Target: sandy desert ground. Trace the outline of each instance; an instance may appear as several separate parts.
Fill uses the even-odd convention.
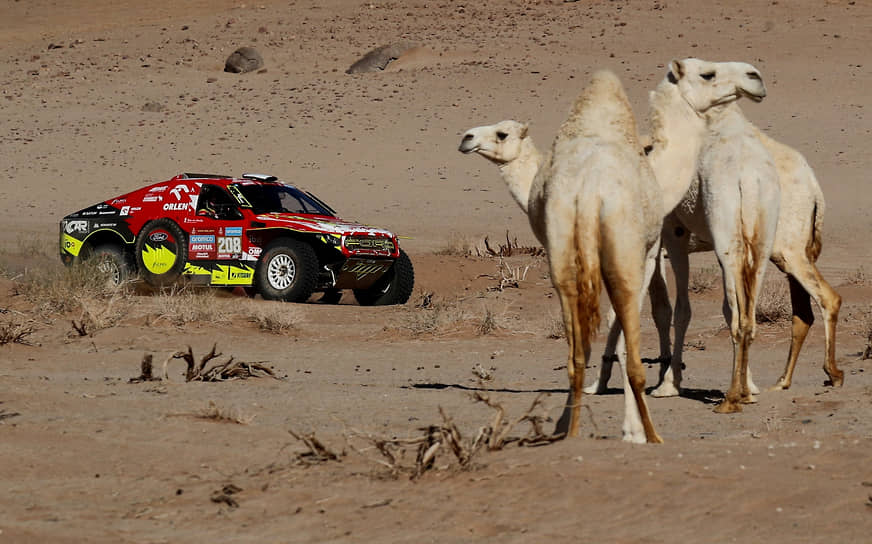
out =
[[[0,0],[0,326],[25,333],[0,350],[0,542],[575,542],[864,542],[872,530],[872,362],[861,357],[872,329],[872,198],[869,191],[872,4],[864,1],[598,1],[522,0],[442,1],[107,1]],[[803,152],[815,170],[828,200],[821,271],[843,296],[836,356],[847,377],[841,389],[824,385],[822,324],[812,327],[791,390],[763,393],[740,414],[718,415],[711,410],[728,385],[732,352],[712,253],[692,256],[694,318],[688,335],[684,395],[649,402],[663,445],[631,445],[621,441],[622,398],[617,377],[607,395],[586,396],[582,437],[528,448],[514,441],[492,451],[482,447],[464,465],[445,447],[427,470],[415,477],[417,445],[408,445],[393,463],[381,451],[454,425],[465,449],[481,427],[493,425],[495,410],[472,397],[485,396],[514,422],[535,407],[549,433],[566,395],[566,350],[545,257],[520,252],[502,261],[482,251],[485,236],[495,248],[509,236],[521,248],[537,246],[529,226],[490,163],[456,152],[465,129],[509,118],[528,121],[539,147],[548,146],[571,103],[594,69],[611,68],[622,78],[642,128],[647,124],[647,94],[663,77],[670,58],[750,61],[762,71],[769,96],[743,110],[763,131]],[[339,305],[274,303],[212,292],[80,291],[57,259],[57,225],[61,216],[115,195],[185,172],[267,172],[314,191],[347,217],[399,231],[416,268],[416,293],[403,307],[362,308],[346,296]],[[169,364],[170,381],[133,382],[147,353],[159,368],[171,353],[191,347],[198,359],[214,345],[227,357],[270,365],[279,378],[184,383],[181,361]],[[751,354],[756,383],[771,386],[781,373],[790,340],[789,320],[761,324]],[[375,73],[345,74],[345,70],[372,47],[412,42],[423,48]],[[266,66],[247,75],[223,73],[225,58],[240,45],[258,48]],[[765,286],[774,306],[786,302],[786,281],[772,266]],[[647,306],[643,316],[643,356],[657,356],[656,335]],[[532,427],[521,421],[507,435],[525,437]],[[321,456],[312,455],[306,441],[324,445]],[[657,365],[648,364],[649,385],[657,382]]]

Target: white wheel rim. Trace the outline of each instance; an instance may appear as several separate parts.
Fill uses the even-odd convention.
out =
[[[121,272],[117,265],[109,257],[104,257],[97,266],[99,272],[106,275],[108,280],[114,285],[118,285],[121,281]]]
[[[267,273],[269,282],[272,287],[278,290],[282,290],[288,288],[294,281],[296,273],[295,264],[292,258],[286,254],[279,254],[269,261]]]

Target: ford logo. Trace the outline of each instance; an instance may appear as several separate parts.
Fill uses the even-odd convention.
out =
[[[154,242],[163,242],[163,241],[167,240],[168,236],[166,233],[162,232],[154,232],[149,235],[149,240],[150,240]]]

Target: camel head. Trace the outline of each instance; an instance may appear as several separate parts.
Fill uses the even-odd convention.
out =
[[[713,107],[733,102],[745,96],[758,103],[766,96],[766,90],[759,71],[751,64],[740,62],[711,62],[693,58],[674,60],[670,63],[669,81],[677,85],[682,96],[695,111],[702,113]]]
[[[522,152],[522,142],[527,136],[528,125],[512,120],[505,120],[493,125],[470,128],[463,136],[458,150],[465,154],[476,153],[497,164],[506,164],[518,158]]]

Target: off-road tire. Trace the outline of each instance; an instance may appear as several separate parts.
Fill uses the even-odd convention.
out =
[[[401,249],[400,254],[390,269],[370,287],[366,289],[355,289],[353,292],[356,300],[362,306],[387,305],[403,304],[408,301],[412,293],[414,285],[414,269],[411,261],[405,252]]]
[[[117,244],[108,243],[97,246],[88,250],[81,260],[87,262],[93,261],[98,271],[103,274],[107,274],[107,280],[113,285],[119,285],[125,282],[130,278],[132,270],[132,266],[128,255]]]
[[[135,255],[137,267],[142,278],[150,285],[154,287],[164,287],[176,282],[184,270],[188,255],[187,248],[187,238],[183,230],[173,221],[167,218],[161,218],[149,222],[142,229],[138,235],[135,247]]]
[[[255,273],[255,286],[263,298],[269,300],[283,300],[289,302],[305,302],[314,292],[318,275],[318,259],[312,247],[307,243],[289,238],[279,238],[268,245],[263,252],[257,266]]]

